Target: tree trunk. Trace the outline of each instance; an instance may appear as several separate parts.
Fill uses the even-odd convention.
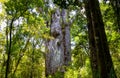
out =
[[[64,55],[63,44],[62,40],[63,38],[62,31],[60,23],[60,12],[58,9],[52,14],[52,18],[50,30],[51,36],[54,38],[50,40],[49,40],[47,44],[47,48],[48,48],[46,55],[46,76],[50,75],[55,74],[56,71],[61,68],[64,63]]]
[[[63,8],[62,11],[61,16],[62,14],[62,26],[63,24],[62,28],[63,34],[63,38],[64,52],[64,65],[66,66],[70,65],[71,59],[71,52],[70,54],[71,50],[71,43],[70,38],[71,40],[70,35],[70,25],[68,21],[66,20],[68,19],[67,16],[67,10]]]
[[[10,69],[10,65],[11,55],[10,57],[11,53],[12,43],[12,26],[14,21],[14,17],[11,21],[9,28],[10,31],[9,36],[9,44],[7,46],[8,51],[7,49],[7,55],[6,68],[5,78],[8,78],[9,76]]]
[[[71,55],[70,50],[71,52],[70,37],[70,25],[68,21],[67,23],[67,13],[66,9],[62,9],[62,11],[60,15],[60,11],[56,10],[55,13],[52,14],[51,29],[51,35],[54,39],[49,40],[46,45],[48,49],[46,55],[46,76],[54,74],[56,71],[57,73],[58,68],[61,70],[59,71],[63,73],[60,75],[63,75],[62,78],[64,77],[65,68],[62,67],[63,65],[66,66],[70,65],[71,59]],[[60,24],[60,18],[62,18],[62,27]]]
[[[90,11],[91,12],[90,10],[90,6],[87,1],[83,2],[85,3],[86,14],[88,23],[87,27],[88,25],[88,35],[89,41],[90,55],[91,66],[92,70],[93,78],[99,78],[99,74],[97,73],[99,73],[98,64],[97,51],[97,50],[95,42],[95,38],[94,37],[95,33],[93,29],[92,22],[91,18],[92,20],[91,15]]]
[[[112,61],[110,54],[109,48],[107,43],[107,39],[106,36],[103,22],[102,17],[100,10],[99,4],[98,0],[86,0],[88,3],[85,5],[89,6],[90,9],[91,19],[88,20],[88,22],[91,22],[92,26],[92,28],[88,30],[93,30],[94,38],[95,40],[94,41],[96,48],[95,47],[97,55],[96,58],[98,62],[98,66],[99,70],[97,71],[99,71],[98,75],[99,77],[97,78],[117,78],[115,73]],[[87,18],[89,18],[88,15]],[[95,76],[94,78],[96,78]]]

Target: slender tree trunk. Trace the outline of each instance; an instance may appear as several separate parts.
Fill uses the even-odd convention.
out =
[[[30,78],[34,78],[35,77],[34,72],[35,72],[34,69],[35,57],[35,49],[36,45],[34,41],[34,39],[32,45],[32,49],[31,60],[31,64],[32,62],[31,67],[30,74]]]
[[[30,39],[29,37],[28,40],[27,40],[24,48],[22,49],[21,47],[20,52],[19,56],[20,56],[18,60],[17,61],[16,66],[15,64],[15,68],[12,75],[13,78],[17,70],[18,66],[19,65],[22,58],[23,57],[27,47]],[[22,55],[21,56],[21,54],[22,54]]]
[[[6,71],[5,78],[9,78],[8,77],[10,70],[9,71],[10,67],[10,61],[11,57],[10,59],[12,45],[12,27],[14,19],[14,17],[11,21],[9,29],[10,29],[9,38],[9,45],[7,46],[8,48],[7,54],[7,58]]]
[[[107,43],[107,39],[106,36],[103,22],[102,17],[100,10],[99,4],[98,0],[85,0],[89,3],[85,5],[89,6],[91,17],[92,18],[87,21],[90,22],[91,22],[93,31],[94,31],[94,39],[95,39],[94,41],[96,48],[97,55],[96,58],[98,62],[98,66],[99,70],[97,71],[99,71],[98,75],[99,77],[97,78],[117,78],[115,73],[112,61],[110,54],[109,48]],[[88,19],[88,16],[87,17]]]

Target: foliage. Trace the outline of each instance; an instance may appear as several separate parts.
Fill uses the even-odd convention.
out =
[[[103,15],[104,24],[105,24],[106,31],[108,42],[111,54],[115,69],[116,73],[118,78],[120,77],[119,73],[120,74],[119,70],[118,72],[119,68],[119,64],[118,64],[120,61],[119,62],[120,56],[119,57],[120,52],[120,45],[119,47],[120,43],[120,36],[118,30],[117,32],[118,28],[115,20],[117,19],[113,17],[115,17],[114,14],[113,10],[111,6],[112,5],[101,3],[101,11]]]
[[[0,12],[0,78],[4,78],[5,76],[6,63],[8,52],[7,54],[8,46],[10,41],[9,39],[10,29],[9,29],[11,21],[13,20],[12,37],[12,44],[10,58],[11,56],[9,78],[31,78],[29,77],[38,78],[45,78],[45,41],[48,39],[52,39],[49,32],[50,32],[51,15],[54,10],[54,8],[52,8],[48,7],[48,3],[45,2],[45,0],[0,0],[0,5],[2,5],[2,12]],[[68,0],[68,5],[63,2],[67,0],[53,0],[55,4],[59,5],[61,9],[62,8],[65,8],[76,13],[74,16],[69,18],[72,19],[74,18],[73,25],[72,23],[70,34],[71,32],[71,45],[72,51],[71,49],[72,57],[72,62],[70,66],[66,67],[66,72],[64,73],[64,77],[67,78],[92,78],[92,75],[90,63],[88,37],[88,32],[86,18],[85,13],[86,12],[80,11],[84,9],[84,3],[83,5],[81,1],[80,4],[76,4],[78,0]],[[108,4],[100,3],[101,11],[103,16],[103,20],[105,25],[106,32],[109,46],[116,73],[118,78],[120,77],[120,36],[118,30],[117,32],[117,27],[113,10],[110,4]],[[53,78],[57,78],[63,75],[59,72],[57,72]]]

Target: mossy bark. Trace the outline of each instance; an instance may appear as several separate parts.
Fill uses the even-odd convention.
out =
[[[61,69],[64,63],[64,53],[62,39],[63,39],[62,30],[60,23],[60,13],[59,9],[55,9],[57,10],[52,14],[52,19],[50,29],[51,36],[54,38],[48,41],[46,46],[48,50],[47,49],[46,58],[46,76],[50,75],[54,75],[57,71]]]

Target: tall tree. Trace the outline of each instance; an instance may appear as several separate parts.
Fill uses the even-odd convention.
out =
[[[99,78],[98,73],[99,73],[98,64],[97,50],[95,42],[95,38],[94,35],[95,33],[92,25],[92,21],[91,18],[92,20],[90,9],[90,7],[87,1],[85,1],[85,6],[87,19],[88,25],[87,23],[88,29],[89,43],[90,51],[90,55],[91,65],[93,76],[93,78]]]
[[[94,64],[97,65],[98,65],[98,73],[95,75],[94,76],[93,74],[93,78],[96,78],[97,76],[95,76],[98,75],[98,76],[98,78],[116,78],[116,76],[113,65],[112,60],[110,54],[109,48],[107,42],[106,34],[105,33],[104,24],[102,19],[102,15],[101,14],[98,0],[85,0],[85,5],[90,8],[89,9],[90,16],[89,18],[88,14],[86,14],[88,19],[88,26],[91,25],[92,29],[91,27],[91,30],[89,26],[88,29],[90,31],[94,30],[92,31],[94,32],[90,34],[92,34],[94,38],[92,39],[94,39],[93,43],[95,43],[95,49],[94,51],[96,50],[96,53],[94,52],[96,55],[97,54],[94,59],[96,59],[98,64]],[[91,42],[91,39],[89,35],[89,39]],[[86,13],[88,9],[86,7]],[[93,71],[93,73],[95,72],[97,71]],[[90,17],[92,19],[89,19]],[[92,45],[91,43],[90,45]],[[93,62],[92,60],[91,62]]]
[[[9,28],[10,31],[9,36],[9,44],[7,45],[8,49],[7,52],[7,56],[6,67],[6,71],[5,78],[9,78],[8,77],[10,70],[9,71],[10,67],[10,61],[11,57],[10,59],[11,55],[10,57],[11,53],[12,43],[12,32],[14,17],[11,21]]]
[[[50,27],[51,32],[50,30],[51,36],[55,39],[53,39],[49,41],[47,47],[48,45],[48,53],[46,55],[46,75],[55,73],[59,67],[60,68],[62,66],[66,66],[70,65],[71,59],[71,55],[70,50],[71,52],[70,37],[70,24],[67,20],[67,11],[66,9],[62,9],[62,11],[61,12],[57,10],[52,14],[51,29]],[[64,69],[65,70],[63,67],[61,71],[64,73]],[[60,21],[61,17],[62,19],[62,24]],[[55,61],[56,59],[61,60],[59,61]],[[53,64],[55,65],[52,65]]]
[[[7,1],[4,3],[5,7],[6,14],[5,19],[7,22],[7,26],[10,28],[8,29],[7,27],[6,33],[7,34],[6,39],[6,44],[7,42],[6,49],[6,57],[7,55],[6,62],[6,69],[5,78],[11,77],[12,71],[13,67],[12,69],[13,63],[12,65],[13,61],[10,60],[15,58],[14,55],[15,54],[17,54],[18,53],[19,55],[19,52],[15,53],[15,50],[16,50],[20,49],[21,47],[20,43],[18,49],[15,49],[15,47],[19,41],[15,41],[18,40],[15,38],[19,38],[16,36],[18,36],[18,32],[17,32],[21,27],[22,29],[23,24],[22,26],[19,24],[15,22],[18,21],[20,23],[18,20],[21,18],[24,18],[20,20],[22,24],[26,22],[28,23],[29,22],[24,20],[25,19],[27,20],[27,14],[29,17],[30,13],[31,15],[33,14],[32,9],[38,7],[38,3],[40,5],[41,2],[42,4],[42,0],[37,1],[33,1],[27,0],[29,1],[23,0],[25,1],[21,0],[16,0],[18,1],[14,0],[12,0]],[[20,40],[22,41],[22,39],[24,40],[25,37]],[[18,30],[16,30],[17,28],[18,26]],[[34,14],[35,16],[35,13]],[[20,36],[19,37],[20,39]],[[15,70],[16,72],[16,69]]]
[[[63,40],[62,29],[60,23],[60,13],[59,9],[56,9],[54,13],[52,15],[52,19],[50,29],[50,35],[54,38],[50,40],[49,40],[47,44],[48,52],[47,50],[46,57],[46,76],[50,75],[51,74],[55,74],[56,71],[57,73],[58,68],[59,70],[62,65],[63,65],[64,61],[63,62],[64,57],[64,53],[63,49],[64,51],[63,47],[62,38]]]
[[[65,70],[64,66],[66,66],[70,65],[71,59],[71,55],[70,50],[71,52],[70,37],[70,24],[71,24],[68,20],[67,10],[65,6],[67,5],[65,3],[62,7],[61,11],[56,10],[52,15],[50,30],[51,36],[55,39],[53,39],[49,41],[48,42],[48,53],[46,55],[46,75],[52,74],[56,72],[59,69],[57,68],[61,68],[61,66],[63,66],[61,70],[60,70],[63,74],[62,73],[63,77],[62,75],[63,78]],[[56,59],[60,60],[62,61],[56,61],[58,62],[53,61]],[[60,21],[62,18],[62,22]],[[54,62],[54,66],[52,65]],[[58,56],[59,53],[59,58]],[[61,53],[63,54],[60,54]],[[61,65],[58,65],[59,64]]]

